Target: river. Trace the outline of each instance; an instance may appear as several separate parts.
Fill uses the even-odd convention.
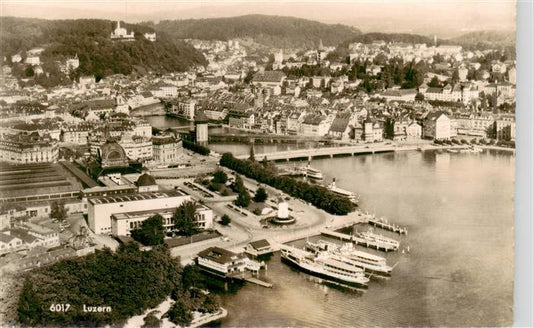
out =
[[[310,280],[308,275],[299,272],[280,262],[279,254],[275,254],[268,264],[267,278],[275,284],[271,290],[247,283],[238,293],[222,295],[223,306],[228,309],[229,315],[222,322],[222,326],[294,326],[327,327],[350,326],[487,326],[512,325],[513,269],[513,227],[514,155],[494,151],[485,151],[480,154],[466,154],[428,151],[424,152],[412,151],[361,156],[314,160],[311,165],[324,173],[328,183],[335,176],[339,187],[360,193],[360,207],[409,228],[408,237],[386,232],[382,234],[401,240],[403,250],[409,245],[410,252],[380,253],[392,265],[397,264],[389,280],[371,281],[367,293],[359,294],[327,287]],[[249,152],[249,146],[223,145],[217,144],[217,151]],[[263,146],[275,151],[277,146]]]

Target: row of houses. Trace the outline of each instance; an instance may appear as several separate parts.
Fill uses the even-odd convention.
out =
[[[0,255],[13,252],[26,252],[36,247],[53,248],[60,245],[59,236],[58,232],[40,225],[35,224],[28,222],[24,222],[24,223],[16,227],[0,231]]]

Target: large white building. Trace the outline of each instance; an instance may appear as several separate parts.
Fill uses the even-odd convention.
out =
[[[115,236],[130,236],[132,230],[139,229],[144,221],[158,213],[163,219],[163,225],[167,232],[174,230],[174,223],[172,219],[174,209],[167,209],[163,210],[147,210],[113,214],[111,217],[111,233]],[[198,203],[195,214],[195,224],[200,229],[211,229],[213,226],[213,213],[211,209]]]
[[[168,164],[176,162],[183,152],[182,140],[177,139],[171,135],[165,136],[155,136],[152,138],[153,156],[153,160],[161,164]]]
[[[177,191],[168,191],[164,192],[156,192],[118,195],[97,197],[88,199],[88,218],[89,228],[96,234],[112,234],[111,216],[115,214],[134,212],[142,210],[147,211],[159,211],[172,210],[178,207],[186,201],[191,201],[191,196]]]
[[[152,140],[141,137],[134,136],[132,137],[123,137],[119,143],[124,150],[128,158],[135,160],[147,160],[152,159],[153,153],[153,149]]]
[[[42,163],[52,163],[58,161],[59,151],[58,142],[55,140],[48,137],[39,137],[37,133],[29,135],[24,134],[10,135],[5,135],[0,138],[0,162],[5,162],[19,164]]]

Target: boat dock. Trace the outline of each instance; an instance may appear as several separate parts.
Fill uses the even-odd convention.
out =
[[[321,230],[321,234],[326,236],[342,240],[343,241],[353,242],[356,245],[360,245],[365,247],[387,252],[390,251],[395,251],[394,247],[387,245],[366,240],[362,238],[333,231],[327,230]]]
[[[369,224],[382,229],[394,232],[400,234],[406,234],[407,236],[407,228],[398,226],[394,224],[390,223],[386,221],[382,218],[378,219],[374,217],[373,217],[368,220]]]
[[[249,277],[244,279],[245,281],[256,284],[260,286],[268,288],[272,288],[273,286],[272,284],[256,278],[252,277]]]

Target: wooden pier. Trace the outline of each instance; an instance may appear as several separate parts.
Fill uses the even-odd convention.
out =
[[[368,220],[369,224],[382,229],[394,232],[400,234],[406,234],[407,236],[407,228],[398,226],[394,224],[384,221],[384,219],[383,218],[379,219],[373,217]]]
[[[244,279],[245,281],[256,284],[260,286],[268,288],[272,288],[273,286],[272,284],[256,278],[252,277],[249,277]]]
[[[389,252],[390,251],[394,251],[398,250],[389,245],[384,245],[379,243],[368,241],[362,238],[333,231],[327,230],[321,230],[321,234],[326,236],[342,240],[343,241],[353,242],[356,245],[360,245],[368,248],[372,248],[381,251]]]

